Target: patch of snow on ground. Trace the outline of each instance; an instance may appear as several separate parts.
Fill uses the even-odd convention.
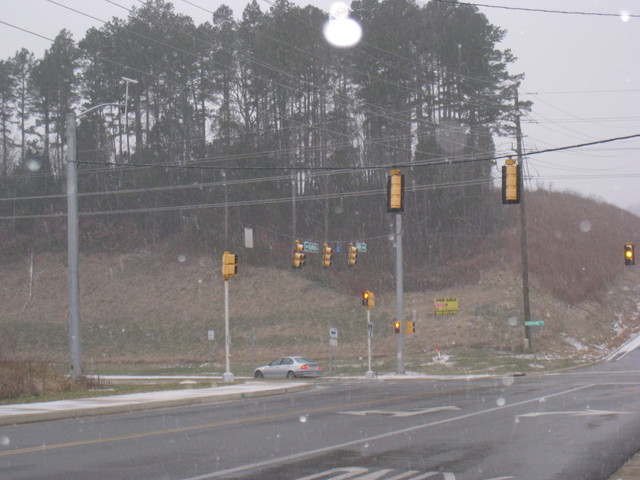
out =
[[[565,334],[562,334],[563,339],[568,343],[573,346],[576,350],[580,351],[587,350],[587,347],[579,341]]]

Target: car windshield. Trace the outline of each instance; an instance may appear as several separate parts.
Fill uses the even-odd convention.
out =
[[[639,480],[640,472],[640,271],[634,257],[640,234],[640,0],[4,0],[0,14],[0,478],[15,480],[206,480]]]

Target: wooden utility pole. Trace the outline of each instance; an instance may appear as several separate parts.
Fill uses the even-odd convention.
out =
[[[528,250],[527,241],[526,218],[524,172],[524,157],[522,143],[522,134],[520,118],[518,91],[517,85],[515,91],[515,108],[516,114],[515,118],[517,146],[517,151],[519,170],[519,181],[521,186],[520,193],[520,220],[521,242],[522,279],[523,291],[523,312],[525,328],[525,350],[533,350],[533,344],[529,322],[531,321],[529,289],[528,266]]]

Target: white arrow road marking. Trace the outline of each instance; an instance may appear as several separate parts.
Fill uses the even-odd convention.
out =
[[[516,416],[519,418],[532,418],[541,416],[554,415],[583,416],[589,416],[612,415],[622,415],[631,413],[629,412],[622,412],[610,411],[598,410],[584,409],[586,410],[574,411],[548,412],[533,412]]]
[[[440,407],[436,407],[406,411],[397,411],[375,410],[349,411],[338,412],[337,413],[361,416],[372,415],[387,415],[395,417],[407,417],[442,411],[460,410],[460,408],[453,406],[442,406]]]

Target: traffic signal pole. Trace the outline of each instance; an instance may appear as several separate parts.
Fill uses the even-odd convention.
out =
[[[404,320],[403,299],[403,261],[402,238],[402,213],[396,213],[395,218],[395,231],[396,253],[396,297],[397,301],[396,310],[397,321],[402,325]],[[396,336],[397,340],[397,373],[405,373],[404,356],[404,333],[402,329]]]
[[[229,283],[228,279],[224,279],[224,312],[225,334],[225,347],[226,369],[223,375],[223,383],[232,383],[234,380],[234,376],[230,370],[230,344],[229,321]]]
[[[237,274],[238,272],[238,256],[234,254],[224,251],[222,258],[222,274],[224,282],[224,312],[225,334],[225,346],[226,370],[222,377],[224,383],[232,383],[234,380],[234,376],[230,370],[230,343],[231,341],[229,329],[229,278]]]
[[[372,342],[373,326],[371,322],[371,315],[370,317],[371,312],[368,307],[366,311],[367,313],[367,329],[368,351],[368,369],[366,373],[365,378],[370,379],[374,378],[374,373],[372,370]]]
[[[402,239],[402,213],[404,209],[404,177],[399,170],[394,168],[389,173],[387,180],[387,211],[391,213],[395,213],[395,236],[396,258],[396,311],[397,321],[402,326],[404,317],[403,310],[403,262]],[[404,333],[401,328],[396,334],[397,344],[397,373],[405,373],[404,358]]]

